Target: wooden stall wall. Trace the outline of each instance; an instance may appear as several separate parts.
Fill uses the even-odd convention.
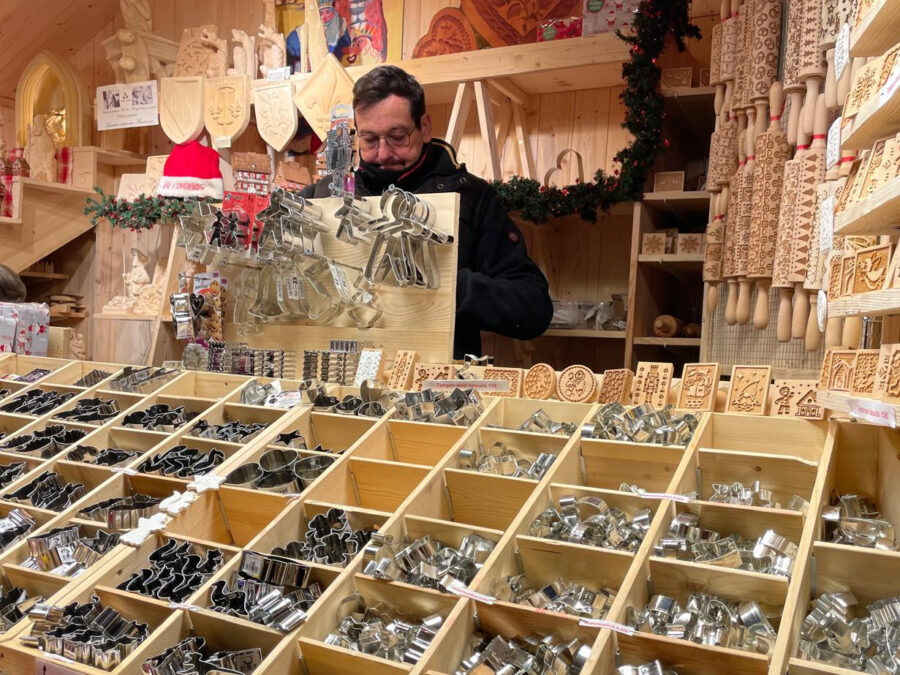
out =
[[[590,180],[597,168],[612,169],[612,158],[628,141],[628,134],[621,126],[625,113],[619,96],[623,87],[584,89],[530,96],[526,115],[539,181],[547,176],[553,185],[567,185],[579,178]],[[547,230],[524,226],[526,241],[550,279],[554,297],[576,300],[609,300],[609,293],[627,291],[627,270],[601,263],[608,260],[627,261],[629,245],[625,218],[620,218],[622,237],[614,238],[621,246],[610,245],[611,237],[581,222],[559,222]],[[184,28],[215,23],[220,36],[229,38],[232,27],[253,31],[263,20],[263,3],[257,0],[153,0],[153,31],[162,37],[178,41]],[[117,14],[101,26],[80,48],[66,47],[67,56],[85,82],[93,99],[96,87],[114,81],[113,71],[106,60],[102,42],[123,26]],[[94,313],[99,312],[103,300],[121,292],[122,249],[133,244],[104,225],[97,229],[97,262]],[[426,0],[404,3],[403,57],[409,58],[418,38],[426,32],[432,16],[443,7],[458,6],[460,0]],[[94,358],[129,360],[111,343],[139,344],[147,325],[104,321],[97,325],[97,335],[107,335],[107,340],[95,341]],[[487,175],[488,160],[473,110],[458,149],[459,157],[475,175]],[[171,144],[158,127],[128,138],[129,148],[149,155],[169,153]],[[510,133],[503,144],[501,159],[504,178],[523,173],[514,133]],[[622,347],[594,343],[588,351],[596,357],[587,360],[611,368],[623,361]],[[675,56],[670,66],[708,67],[708,49],[691,46],[687,54]],[[429,105],[435,136],[445,136],[452,104],[440,102]],[[693,15],[707,34],[718,13],[711,0],[696,1]],[[253,124],[234,146],[235,150],[264,150]],[[94,133],[94,145],[121,147],[123,136]],[[573,153],[558,160],[560,153],[570,148],[579,150],[585,173],[580,177]],[[494,119],[499,129],[507,112],[505,101],[494,106]],[[549,346],[554,352],[565,353],[571,345],[562,337]],[[11,141],[14,116],[11,109],[6,114],[7,124],[2,133]],[[497,352],[516,350],[522,362],[522,347],[508,342],[497,346]],[[605,271],[571,275],[574,265],[582,269],[602,266]],[[579,255],[571,256],[573,240]]]

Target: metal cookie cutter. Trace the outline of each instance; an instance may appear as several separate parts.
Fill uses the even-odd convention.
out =
[[[541,609],[560,612],[575,616],[598,619],[606,616],[617,594],[615,590],[605,587],[592,591],[579,584],[561,578],[538,588],[523,574],[496,579],[493,584],[492,594],[499,599],[519,604],[526,604]]]

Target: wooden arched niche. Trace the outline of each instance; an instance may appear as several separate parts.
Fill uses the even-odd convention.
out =
[[[18,146],[24,146],[27,139],[27,129],[36,114],[59,115],[64,110],[64,122],[60,119],[60,130],[64,139],[64,146],[90,146],[92,125],[88,92],[75,69],[61,57],[45,50],[37,55],[24,70],[19,79],[16,92],[16,129]]]

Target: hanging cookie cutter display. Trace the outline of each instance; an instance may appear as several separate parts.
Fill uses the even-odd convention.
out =
[[[278,187],[271,193],[268,206],[254,216],[263,225],[256,244],[247,245],[248,237],[236,227],[240,219],[232,213],[226,216],[208,204],[200,203],[190,215],[181,217],[178,243],[185,248],[188,259],[218,268],[227,265],[243,268],[234,306],[234,322],[249,332],[254,324],[305,319],[329,324],[345,314],[357,328],[371,328],[383,314],[376,293],[385,286],[437,290],[441,284],[436,247],[452,244],[455,235],[436,228],[437,210],[427,199],[392,186],[383,193],[379,201],[355,199],[345,190],[332,214],[329,202],[306,200],[298,194]],[[192,323],[190,297],[172,296],[173,316],[181,334],[190,336]],[[340,258],[347,247],[333,247],[337,241],[358,248],[370,248],[363,267]],[[328,224],[337,220],[337,229]]]

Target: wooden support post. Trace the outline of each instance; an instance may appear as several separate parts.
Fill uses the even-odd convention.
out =
[[[524,177],[534,180],[537,175],[535,161],[530,139],[530,135],[525,120],[524,109],[521,105],[513,104],[513,115],[516,132],[517,142],[521,159]]]
[[[500,101],[498,115],[496,136],[497,140],[498,156],[502,160],[507,140],[509,135],[512,118],[512,106],[509,101],[504,98]]]
[[[483,81],[475,81],[473,83],[482,139],[488,151],[490,177],[494,180],[501,180],[502,176],[496,138],[494,134],[494,125],[490,102],[490,97]]]
[[[469,82],[462,82],[458,85],[456,95],[451,113],[446,136],[447,142],[451,144],[454,148],[458,148],[464,132],[473,98],[473,91]]]

